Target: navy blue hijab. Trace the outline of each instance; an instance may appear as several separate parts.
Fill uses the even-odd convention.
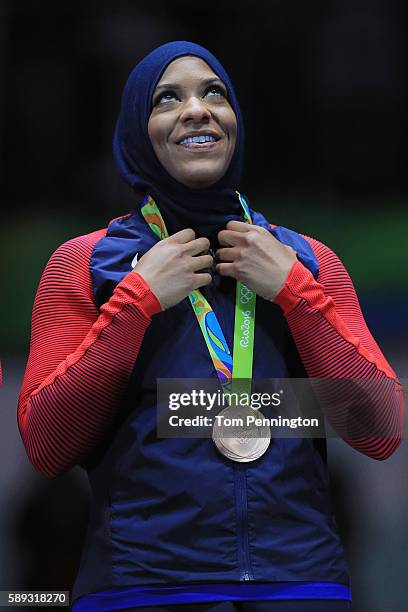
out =
[[[230,80],[227,73],[217,59],[206,49],[192,42],[176,41],[161,45],[141,60],[131,73],[124,89],[121,106],[114,137],[113,149],[115,160],[124,179],[135,191],[151,194],[158,205],[170,234],[187,227],[192,227],[198,236],[207,236],[211,238],[231,220],[242,220],[242,209],[234,193],[240,178],[243,161],[243,152],[244,130],[240,109]],[[148,134],[148,123],[151,111],[153,92],[164,71],[173,60],[186,55],[198,57],[205,61],[212,70],[223,82],[227,88],[228,100],[236,116],[237,122],[237,140],[233,156],[225,175],[214,185],[207,189],[191,189],[174,179],[163,167],[156,156]]]

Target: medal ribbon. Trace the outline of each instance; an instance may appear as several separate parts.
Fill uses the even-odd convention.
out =
[[[256,294],[241,282],[237,280],[236,291],[233,355],[230,350],[217,318],[209,303],[198,289],[191,292],[189,298],[220,382],[224,391],[233,392],[234,380],[242,379],[244,383],[244,389],[240,384],[239,393],[246,392],[250,394],[253,362],[255,316]],[[161,214],[154,200],[150,195],[146,195],[143,201],[141,211],[146,221],[152,230],[160,240],[169,237],[168,232]],[[244,218],[246,222],[252,224],[249,207],[244,197],[236,191],[244,212]]]

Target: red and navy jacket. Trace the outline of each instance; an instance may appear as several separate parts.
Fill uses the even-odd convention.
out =
[[[159,439],[156,434],[156,378],[215,378],[216,374],[188,299],[165,311],[140,275],[130,269],[135,252],[142,256],[157,240],[137,210],[130,214],[112,221],[107,228],[65,242],[51,257],[42,276],[33,308],[31,347],[18,408],[18,424],[29,457],[35,468],[48,477],[54,477],[79,464],[87,469],[92,492],[90,519],[79,572],[74,587],[75,610],[118,609],[130,606],[229,599],[350,598],[347,569],[329,499],[325,444],[323,440],[274,438],[264,456],[248,464],[235,463],[220,455],[211,439]],[[402,388],[366,326],[349,275],[335,253],[319,242],[285,229],[271,226],[274,236],[297,250],[298,258],[274,303],[257,299],[253,378],[295,377],[373,379],[383,383],[379,396],[362,395],[353,408],[358,431],[350,431],[349,411],[326,396],[321,409],[340,431],[346,419],[349,445],[375,459],[387,459],[401,442],[404,398]],[[235,282],[217,277],[203,292],[218,318],[230,348],[233,341]],[[255,213],[254,223],[269,227],[262,215]],[[373,420],[379,424],[375,438],[368,431]]]

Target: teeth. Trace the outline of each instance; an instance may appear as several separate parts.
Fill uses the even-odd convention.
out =
[[[179,144],[197,143],[214,142],[216,141],[214,137],[210,135],[201,135],[203,136],[198,136],[188,137],[182,140]]]

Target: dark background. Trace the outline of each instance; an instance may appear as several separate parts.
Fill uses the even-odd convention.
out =
[[[240,189],[273,223],[285,225],[320,239],[337,251],[353,277],[369,326],[400,378],[408,377],[407,252],[408,211],[407,132],[408,65],[407,2],[395,0],[294,0],[197,2],[181,0],[145,2],[77,0],[2,1],[0,7],[0,111],[2,290],[0,300],[0,350],[4,371],[4,385],[0,392],[2,433],[0,549],[0,589],[69,588],[77,566],[87,509],[87,486],[80,469],[51,482],[35,474],[26,459],[15,425],[15,408],[28,350],[30,314],[36,287],[47,259],[59,244],[72,237],[99,228],[134,205],[131,190],[122,183],[111,158],[111,140],[123,85],[133,65],[155,46],[173,39],[191,40],[207,46],[225,65],[235,86],[246,124],[246,165]],[[352,573],[356,612],[397,612],[405,610],[408,597],[405,569],[408,557],[408,535],[405,525],[408,508],[407,448],[405,444],[383,465],[359,455],[340,441],[332,441],[330,451],[334,499]]]

